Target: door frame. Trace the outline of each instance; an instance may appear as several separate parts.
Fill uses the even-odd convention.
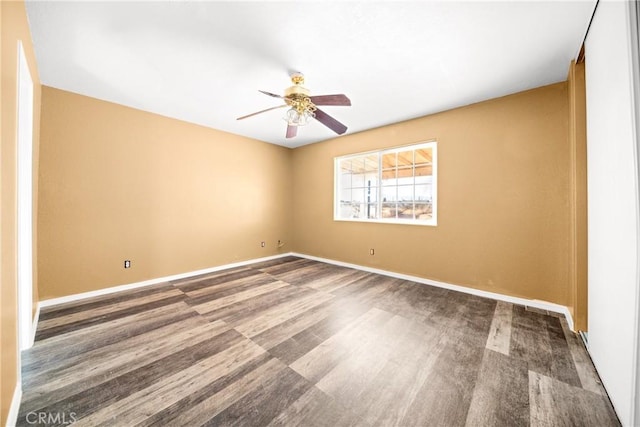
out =
[[[34,85],[22,43],[18,40],[17,111],[16,142],[17,160],[17,273],[18,295],[18,328],[19,352],[33,346],[34,337],[33,324],[33,139],[34,105]]]

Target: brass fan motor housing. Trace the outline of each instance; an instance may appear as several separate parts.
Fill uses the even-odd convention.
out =
[[[306,88],[300,85],[295,85],[285,89],[284,96],[286,97],[290,97],[294,95],[299,95],[309,97],[310,95],[310,91]]]
[[[294,85],[286,89],[285,88],[284,97],[286,103],[301,114],[305,112],[312,114],[317,109],[310,99],[310,91],[302,85],[304,82],[304,75],[301,73],[295,73],[291,75],[291,80]]]
[[[301,98],[310,96],[310,91],[302,85],[304,84],[304,74],[297,72],[295,72],[290,75],[291,81],[294,85],[289,87],[285,90],[284,95],[287,98]]]

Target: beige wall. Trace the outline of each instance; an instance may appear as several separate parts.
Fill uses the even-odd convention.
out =
[[[293,250],[312,255],[370,266],[524,298],[538,299],[574,307],[576,298],[570,284],[571,269],[572,231],[571,195],[572,188],[569,116],[570,92],[565,82],[418,119],[291,150],[47,87],[43,91],[42,141],[40,174],[39,249],[40,297],[44,300]],[[439,223],[437,227],[333,222],[333,160],[335,156],[422,141],[436,139],[439,145]],[[274,242],[282,238],[288,244],[279,252]],[[134,267],[124,270],[122,260],[131,259]],[[261,240],[268,241],[265,250],[258,247]],[[370,248],[376,248],[376,256],[368,255]]]
[[[41,94],[39,78],[23,1],[1,1],[0,5],[1,39],[1,89],[0,172],[0,224],[1,246],[0,301],[1,367],[0,424],[5,425],[12,398],[17,384],[18,373],[17,348],[17,286],[16,265],[17,237],[16,216],[17,212],[16,197],[17,145],[16,141],[17,117],[17,68],[18,40],[22,41],[34,84],[34,212],[37,212],[37,196],[38,184],[37,178],[40,110],[40,98]],[[34,302],[38,299],[37,286],[36,255],[34,252]],[[37,231],[34,214],[34,249],[37,243]]]
[[[565,82],[397,124],[295,149],[293,153],[294,249],[302,253],[388,270],[499,293],[567,305],[570,291],[568,284],[569,206],[568,90]],[[423,141],[438,140],[438,227],[333,221],[333,157],[342,155]],[[369,256],[369,248],[375,248],[375,256]]]
[[[291,196],[291,150],[281,147],[51,88],[44,86],[43,90],[40,167],[39,252],[40,296],[43,300],[166,276],[254,258],[273,255],[290,250]],[[132,260],[132,268],[123,269],[124,259]],[[276,248],[278,238],[287,244],[281,249]],[[260,241],[266,241],[267,247],[260,248]]]

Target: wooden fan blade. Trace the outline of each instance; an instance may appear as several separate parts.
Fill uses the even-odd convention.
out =
[[[266,95],[277,98],[284,98],[283,96],[276,94],[261,90],[258,91]]]
[[[297,132],[297,126],[288,125],[287,128],[286,134],[286,138],[292,138],[296,136]]]
[[[259,114],[276,109],[285,107],[288,105],[286,104],[278,106],[274,107],[273,107],[263,110],[253,113],[237,118],[237,120],[241,120]]]
[[[331,95],[325,95],[311,96],[310,99],[313,104],[317,105],[326,106],[324,105],[331,106],[351,106],[351,101],[347,96],[343,94],[333,94]]]
[[[344,134],[348,128],[346,126],[324,112],[319,109],[315,109],[315,119],[319,121],[326,126],[335,132],[340,135]]]

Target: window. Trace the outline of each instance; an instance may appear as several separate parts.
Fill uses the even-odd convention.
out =
[[[437,145],[436,141],[374,152],[343,156],[335,159],[335,183],[334,220],[365,221],[433,225],[437,224],[437,172]]]

